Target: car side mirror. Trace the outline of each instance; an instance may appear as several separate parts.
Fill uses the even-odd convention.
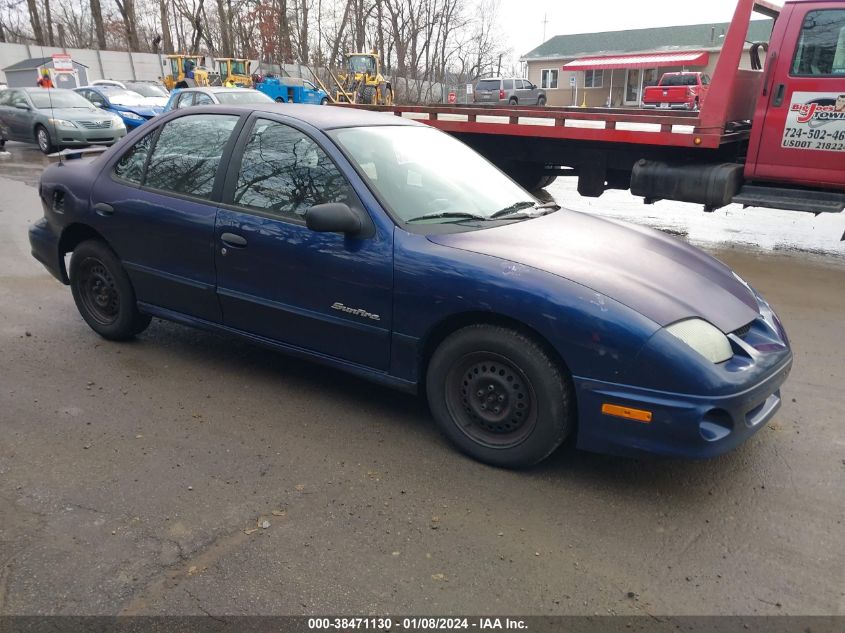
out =
[[[24,104],[19,103],[14,105],[15,108],[23,110],[27,110],[27,111],[31,109],[29,106],[30,105]]]
[[[305,213],[306,226],[311,230],[317,232],[331,232],[352,235],[362,232],[363,224],[361,219],[346,203],[326,203],[312,206]]]

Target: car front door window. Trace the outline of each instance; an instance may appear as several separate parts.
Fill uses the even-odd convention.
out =
[[[210,96],[204,93],[197,93],[196,96],[194,105],[209,105],[215,103]]]
[[[232,200],[237,205],[265,212],[277,217],[301,222],[308,208],[314,205],[332,202],[351,203],[354,195],[347,181],[324,151],[305,134],[289,126],[270,120],[258,119],[251,131],[245,148]]]

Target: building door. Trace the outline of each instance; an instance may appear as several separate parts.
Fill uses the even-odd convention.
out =
[[[626,77],[624,99],[625,106],[626,105],[638,106],[640,104],[641,70],[630,68],[626,70]]]

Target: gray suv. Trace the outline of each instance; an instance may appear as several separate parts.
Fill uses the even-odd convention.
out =
[[[473,95],[473,103],[488,103],[518,105],[533,105],[546,106],[546,93],[527,79],[519,78],[487,78],[478,80]]]

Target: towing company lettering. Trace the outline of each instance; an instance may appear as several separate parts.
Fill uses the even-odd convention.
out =
[[[782,139],[782,147],[793,149],[845,152],[845,94],[815,93],[796,92],[793,95]]]

